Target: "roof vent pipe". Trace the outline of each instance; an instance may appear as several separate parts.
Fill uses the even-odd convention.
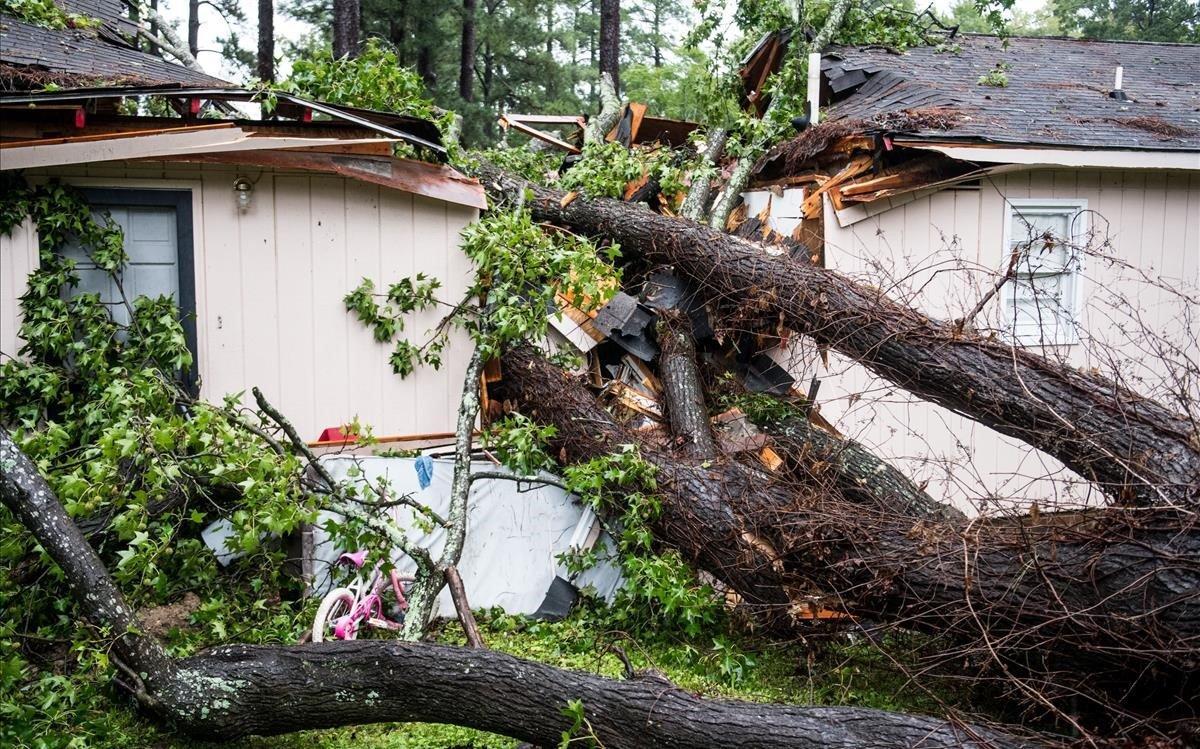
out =
[[[810,105],[809,127],[818,125],[818,115],[820,88],[821,61],[822,57],[821,52],[810,52],[808,62],[807,99]]]
[[[1123,90],[1123,66],[1118,64],[1115,71],[1114,89],[1109,94],[1110,97],[1119,101],[1127,101],[1127,97]]]

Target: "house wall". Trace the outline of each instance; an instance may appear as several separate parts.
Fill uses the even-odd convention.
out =
[[[32,179],[54,176],[80,186],[188,189],[193,195],[198,366],[202,397],[211,402],[244,390],[243,401],[250,403],[249,388],[257,386],[292,419],[301,435],[314,440],[323,428],[344,424],[357,416],[380,436],[453,431],[469,349],[465,337],[457,333],[445,353],[441,370],[422,368],[402,381],[388,367],[389,347],[374,342],[370,332],[347,312],[341,299],[366,276],[380,288],[419,271],[442,280],[441,299],[458,302],[472,279],[470,263],[458,248],[459,231],[477,216],[477,210],[335,176],[205,166],[193,167],[148,162],[69,167],[26,173]],[[37,258],[35,234],[26,226],[0,242],[0,351],[11,356],[19,348],[17,299]],[[232,185],[239,173],[255,181],[252,205],[244,214],[237,210]],[[411,317],[406,330],[416,340],[434,327],[446,312],[436,310]]]
[[[1080,344],[1050,348],[1045,354],[1111,375],[1115,368],[1127,384],[1140,393],[1169,400],[1168,390],[1178,388],[1146,328],[1190,351],[1194,360],[1200,357],[1195,345],[1200,313],[1200,173],[1045,169],[1012,172],[983,178],[977,188],[944,189],[842,228],[827,201],[825,219],[826,265],[885,289],[891,296],[907,300],[936,319],[956,319],[972,308],[1008,263],[1003,237],[1006,198],[1087,199],[1094,235],[1090,246],[1117,261],[1091,256],[1084,260]],[[950,497],[965,510],[986,509],[1013,501],[1088,502],[1088,486],[1051,457],[938,406],[923,402],[834,354],[826,367],[801,337],[787,348],[773,353],[799,376],[802,390],[814,374],[822,379],[819,398],[821,413],[844,433],[856,438],[928,486],[933,496]],[[978,327],[999,329],[999,295],[977,318]],[[1157,280],[1190,293],[1190,301],[1157,286]],[[1186,385],[1200,403],[1200,382]]]

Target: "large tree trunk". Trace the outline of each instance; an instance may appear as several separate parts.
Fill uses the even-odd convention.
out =
[[[275,77],[274,60],[275,51],[274,44],[274,0],[258,0],[258,22],[257,77],[264,82],[273,82]]]
[[[619,64],[620,50],[620,0],[600,0],[599,53],[599,73],[601,77],[605,74],[609,75],[616,90],[620,92]]]
[[[857,361],[906,390],[1047,452],[1115,497],[1134,502],[1200,506],[1200,439],[1189,419],[1100,376],[1051,362],[1029,351],[956,331],[954,325],[933,319],[839,273],[769,253],[763,246],[684,219],[659,215],[637,205],[607,199],[562,201],[563,192],[534,185],[485,164],[476,171],[494,200],[506,200],[530,188],[534,198],[526,203],[537,220],[561,224],[575,231],[619,241],[624,256],[672,266],[715,300],[737,300],[739,307],[759,309],[782,320],[789,327]]]
[[[542,746],[556,746],[575,721],[564,712],[570,702],[581,701],[584,721],[575,735],[593,738],[605,746],[736,747],[1015,747],[1029,744],[986,729],[941,720],[859,708],[811,708],[706,700],[650,675],[621,682],[585,673],[572,672],[494,652],[397,641],[332,642],[298,647],[229,645],[176,661],[152,638],[139,633],[138,621],[98,558],[32,464],[0,428],[0,501],[26,526],[65,573],[78,608],[94,624],[118,634],[111,649],[142,705],[153,715],[199,737],[226,740],[253,734],[275,734],[364,723],[407,721],[451,723],[506,735]]]
[[[661,541],[679,549],[689,561],[733,587],[776,628],[812,608],[834,608],[868,620],[891,622],[947,639],[951,660],[972,659],[1018,677],[1051,700],[1075,694],[1103,705],[1120,700],[1129,709],[1193,716],[1196,709],[1196,670],[1200,662],[1200,539],[1190,515],[1167,509],[1120,509],[1039,519],[932,521],[828,498],[805,487],[773,482],[762,473],[729,459],[692,459],[642,446],[642,457],[656,467],[663,514],[653,530]],[[572,463],[615,451],[622,444],[639,444],[636,436],[613,421],[583,386],[530,349],[507,351],[502,360],[504,379],[494,395],[514,404],[529,417],[557,427],[552,452]]]
[[[461,28],[459,91],[460,97],[465,101],[469,102],[473,101],[475,47],[476,29],[475,25],[476,7],[476,0],[463,0],[463,16]]]
[[[359,39],[360,5],[359,0],[334,0],[333,5],[334,14],[333,31],[333,55],[336,60],[345,57],[355,58],[359,53]]]

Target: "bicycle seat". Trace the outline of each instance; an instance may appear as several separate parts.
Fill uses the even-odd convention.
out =
[[[339,556],[338,563],[347,563],[352,565],[356,568],[363,568],[368,551],[364,549],[353,553],[344,553]]]

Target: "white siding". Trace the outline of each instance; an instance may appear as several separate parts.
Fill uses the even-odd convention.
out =
[[[197,342],[202,397],[215,402],[228,393],[244,392],[243,401],[251,403],[250,387],[257,386],[292,419],[303,437],[315,439],[324,427],[342,425],[357,416],[380,436],[452,431],[468,354],[465,337],[454,335],[440,371],[422,370],[402,381],[390,371],[388,347],[374,342],[370,332],[346,311],[341,298],[367,276],[383,287],[420,269],[442,280],[441,299],[459,301],[472,277],[470,264],[458,247],[458,232],[477,216],[477,210],[338,177],[228,168],[119,163],[41,171],[29,177],[52,175],[81,186],[188,189],[193,191]],[[19,346],[17,299],[36,260],[36,237],[24,227],[0,243],[0,352],[13,356]],[[255,180],[252,205],[244,214],[237,210],[231,185],[240,172]],[[420,340],[445,314],[439,309],[408,321],[406,333]]]
[[[25,289],[25,278],[38,261],[37,236],[32,226],[32,220],[27,218],[7,237],[0,237],[0,362],[9,356],[15,356],[21,344],[17,334],[21,324],[19,300]]]
[[[827,265],[886,289],[894,297],[907,299],[935,318],[954,319],[971,309],[1006,264],[1003,231],[1005,198],[1086,199],[1098,245],[1108,238],[1107,253],[1133,267],[1090,258],[1083,269],[1081,343],[1048,351],[1073,364],[1111,374],[1112,366],[1100,352],[1103,343],[1120,353],[1117,367],[1131,388],[1161,398],[1169,386],[1160,355],[1138,331],[1141,325],[1185,346],[1188,339],[1183,308],[1190,303],[1147,282],[1141,275],[1187,289],[1194,301],[1200,293],[1200,174],[1185,172],[1146,175],[1135,171],[1051,170],[1016,171],[983,179],[979,188],[946,189],[841,228],[827,203],[825,221]],[[1054,459],[947,410],[919,400],[852,363],[832,355],[827,369],[802,341],[777,355],[803,377],[822,377],[821,413],[843,432],[858,439],[920,480],[928,480],[931,494],[952,498],[965,509],[987,507],[992,500],[1087,501],[1086,488]],[[994,299],[978,322],[998,329],[999,299]],[[1191,308],[1193,326],[1200,317],[1193,301]]]

